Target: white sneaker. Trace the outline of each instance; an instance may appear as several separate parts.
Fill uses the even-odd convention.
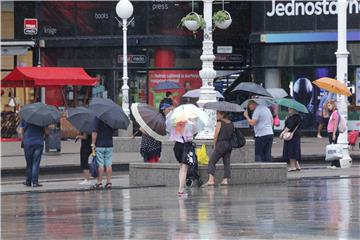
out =
[[[78,184],[81,184],[79,185],[87,186],[91,185],[91,181],[84,179],[86,180],[84,180]]]

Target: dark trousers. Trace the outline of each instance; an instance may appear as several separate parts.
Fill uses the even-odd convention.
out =
[[[25,145],[24,148],[25,157],[26,161],[26,182],[28,185],[33,184],[38,184],[39,171],[40,163],[43,151],[43,145]]]
[[[231,178],[230,161],[231,153],[232,149],[231,144],[230,142],[224,142],[220,144],[218,143],[213,152],[210,158],[208,165],[208,173],[214,176],[215,175],[216,167],[216,163],[221,159],[219,158],[223,158],[224,170],[224,178]]]
[[[339,133],[340,132],[336,132],[335,136],[336,136],[335,140],[332,139],[333,135],[333,133],[327,133],[329,134],[328,138],[329,136],[329,143],[332,144],[337,144]],[[333,160],[335,161],[331,161],[331,166],[333,166],[340,167],[340,163],[339,160]]]
[[[266,136],[256,137],[255,138],[255,161],[258,162],[272,162],[272,158],[271,154],[273,139],[273,135],[264,135]]]

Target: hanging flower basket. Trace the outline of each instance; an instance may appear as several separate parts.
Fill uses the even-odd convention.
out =
[[[205,27],[205,22],[202,16],[194,12],[191,12],[181,19],[181,20],[178,26],[183,27],[185,26],[188,30],[195,32],[200,28],[200,29],[204,29]]]
[[[229,27],[231,25],[232,21],[230,13],[225,10],[221,10],[217,12],[213,15],[213,21],[215,26],[221,29],[225,29]]]

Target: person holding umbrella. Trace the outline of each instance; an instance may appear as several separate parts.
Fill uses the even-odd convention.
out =
[[[271,152],[273,140],[273,117],[269,108],[263,105],[258,105],[255,100],[250,100],[248,103],[248,109],[251,111],[253,111],[252,118],[250,118],[248,110],[244,112],[244,116],[246,119],[249,125],[254,127],[255,137],[255,162],[271,162],[272,160]]]
[[[195,149],[193,143],[194,135],[196,134],[205,127],[209,119],[209,117],[199,108],[192,104],[185,104],[177,107],[171,112],[167,114],[166,121],[166,126],[167,130],[170,134],[170,140],[176,141],[173,150],[176,158],[180,165],[179,174],[179,187],[177,195],[180,197],[186,197],[187,193],[184,191],[186,183],[186,179],[187,173],[189,166],[194,166],[196,163]]]
[[[18,129],[18,133],[22,139],[22,143],[24,147],[24,151],[26,162],[26,181],[22,183],[29,187],[40,187],[43,185],[38,182],[40,163],[43,151],[43,147],[45,135],[47,132],[45,127],[51,124],[59,122],[60,118],[60,113],[55,107],[51,106],[41,103],[35,103],[24,106],[20,112],[21,122]]]
[[[209,177],[207,182],[203,186],[215,186],[215,179],[216,163],[223,157],[224,171],[224,176],[221,185],[228,185],[228,182],[231,176],[230,163],[231,154],[232,150],[232,138],[234,131],[234,126],[232,122],[229,117],[228,112],[242,112],[244,111],[239,105],[223,101],[221,102],[214,102],[206,103],[204,106],[205,109],[211,109],[217,111],[217,121],[214,134],[214,144],[215,148],[210,158],[208,165],[208,171]]]
[[[79,139],[81,140],[80,155],[80,167],[83,173],[84,180],[79,184],[86,186],[91,185],[90,176],[89,165],[88,161],[90,156],[92,152],[92,146],[91,148],[92,138],[91,134],[92,132],[92,125],[95,118],[93,111],[81,106],[74,108],[69,108],[67,111],[67,119],[77,130],[82,133],[74,139],[76,143]]]
[[[130,121],[120,106],[119,106],[110,99],[93,98],[90,103],[89,108],[94,111],[96,117],[93,124],[92,139],[92,150],[96,152],[96,158],[98,166],[98,172],[97,183],[90,188],[96,190],[100,190],[103,188],[102,181],[102,177],[104,173],[104,168],[106,168],[106,182],[105,189],[110,190],[112,186],[111,180],[112,172],[112,162],[113,140],[113,133],[115,129],[127,129],[129,125]]]

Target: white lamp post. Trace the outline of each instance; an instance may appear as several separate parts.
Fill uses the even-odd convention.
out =
[[[128,116],[130,115],[129,102],[129,92],[128,79],[127,58],[127,28],[128,24],[127,19],[131,17],[133,13],[133,6],[129,0],[121,0],[117,3],[116,8],[116,14],[122,19],[123,37],[123,74],[122,81],[123,79],[122,94],[122,107],[124,111]]]
[[[216,102],[216,93],[213,86],[213,81],[216,75],[216,72],[213,67],[213,63],[215,59],[213,52],[212,27],[212,6],[213,0],[203,0],[204,4],[204,19],[206,24],[203,35],[204,35],[203,44],[203,51],[200,59],[202,60],[202,68],[199,73],[202,80],[202,86],[200,89],[200,95],[198,103],[199,107],[202,107],[205,103],[210,102]],[[216,122],[216,112],[212,110],[203,109],[210,116],[210,120],[206,128],[196,137],[199,139],[213,139],[214,135],[214,131]]]
[[[337,66],[337,80],[342,81],[346,86],[348,79],[348,57],[349,53],[346,46],[347,42],[347,4],[348,6],[347,0],[338,0],[338,4],[337,8],[338,12],[338,48],[336,52]],[[338,139],[338,143],[343,145],[343,157],[340,161],[340,167],[345,168],[351,167],[352,160],[349,154],[348,148],[347,131],[343,132],[345,133],[340,133]],[[348,113],[347,98],[342,95],[338,95],[337,100],[338,110],[343,117],[347,120]]]

